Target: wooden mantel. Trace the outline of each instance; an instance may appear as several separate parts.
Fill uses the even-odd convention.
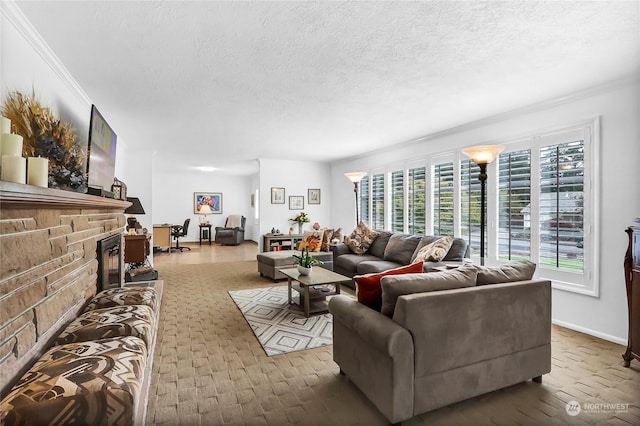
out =
[[[25,208],[32,207],[36,202],[39,209],[81,208],[118,209],[123,210],[129,207],[131,203],[127,201],[118,200],[64,190],[45,188],[29,185],[7,182],[0,182],[0,208]]]

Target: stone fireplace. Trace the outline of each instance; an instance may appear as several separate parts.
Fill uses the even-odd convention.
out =
[[[124,210],[129,206],[129,202],[58,190],[0,181],[0,397],[4,396],[21,374],[45,349],[64,326],[76,316],[88,299],[98,291],[98,263],[97,255],[98,241],[114,239],[118,241],[118,249],[109,249],[107,276],[111,276],[110,285],[119,286],[123,280],[123,251],[120,246],[125,223]]]

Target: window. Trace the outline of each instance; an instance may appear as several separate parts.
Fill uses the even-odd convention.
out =
[[[361,181],[359,185],[359,200],[360,216],[360,220],[365,223],[369,223],[369,177],[365,176]]]
[[[408,232],[411,234],[424,235],[426,231],[426,170],[424,166],[417,168],[412,168],[408,170],[408,178],[407,182],[408,190],[407,204],[408,226]]]
[[[531,150],[522,150],[499,155],[498,160],[498,259],[505,261],[527,259],[531,259]]]
[[[391,197],[392,201],[391,218],[391,230],[395,232],[404,232],[404,172],[402,171],[391,172]]]
[[[377,174],[372,176],[371,200],[372,204],[371,211],[371,226],[375,229],[380,230],[384,229],[384,197],[385,193],[384,174]]]
[[[479,166],[471,160],[465,160],[461,162],[460,199],[461,227],[461,236],[465,239],[472,249],[472,253],[480,253],[481,197],[481,186],[479,178],[480,170]],[[486,213],[486,204],[485,206],[485,215]],[[485,257],[486,255],[486,246],[485,248]]]
[[[584,140],[579,140],[571,142],[548,146],[540,147],[540,205],[539,212],[540,234],[540,262],[543,267],[551,267],[560,270],[575,272],[582,272],[584,265],[583,247],[584,239]]]
[[[434,235],[445,235],[454,236],[454,166],[453,162],[442,163],[435,165],[433,169],[433,221]]]

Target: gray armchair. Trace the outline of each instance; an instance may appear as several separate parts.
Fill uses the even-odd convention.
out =
[[[244,240],[244,234],[246,218],[244,216],[236,215],[230,215],[227,219],[224,227],[215,227],[215,243],[218,243],[222,245],[240,245]]]

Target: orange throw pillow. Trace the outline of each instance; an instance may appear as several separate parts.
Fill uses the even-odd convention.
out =
[[[395,275],[411,273],[423,273],[423,262],[421,261],[413,264],[392,269],[378,273],[373,273],[354,276],[353,279],[356,283],[356,294],[358,302],[378,311],[381,311],[382,301],[381,278],[387,275]]]

